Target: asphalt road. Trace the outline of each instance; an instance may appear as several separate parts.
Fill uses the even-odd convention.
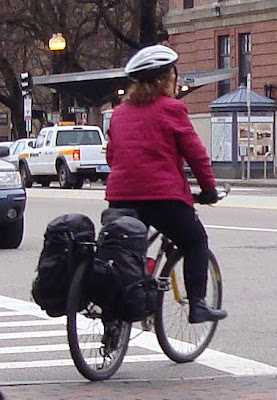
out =
[[[157,348],[156,344],[148,346],[155,341],[154,333],[144,334],[130,346],[129,357],[115,376],[115,380],[190,379],[216,378],[259,375],[277,375],[277,324],[276,303],[277,292],[276,285],[277,271],[276,267],[277,243],[277,214],[276,189],[245,189],[237,188],[220,204],[214,207],[201,206],[197,207],[201,218],[207,228],[211,247],[215,253],[221,266],[224,282],[224,307],[228,310],[229,316],[227,320],[221,322],[210,348],[196,362],[184,365],[177,365],[168,360]],[[66,339],[63,319],[49,319],[35,304],[30,302],[30,290],[34,272],[43,243],[43,234],[49,221],[61,214],[71,212],[81,212],[91,217],[99,231],[101,211],[106,208],[102,188],[77,190],[43,189],[37,187],[28,190],[28,197],[26,213],[26,228],[23,242],[19,250],[1,250],[0,289],[1,299],[0,318],[0,383],[25,382],[53,382],[83,380],[72,365],[66,344]]]

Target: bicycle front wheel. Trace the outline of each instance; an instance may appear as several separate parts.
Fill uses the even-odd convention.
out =
[[[87,380],[96,381],[107,379],[113,375],[119,368],[127,351],[131,327],[130,323],[120,321],[120,329],[117,344],[112,350],[108,350],[101,341],[104,334],[104,326],[102,320],[102,309],[93,303],[86,300],[84,294],[84,286],[87,268],[85,262],[78,267],[74,276],[69,293],[67,308],[67,327],[68,341],[72,358],[77,369]]]
[[[157,338],[162,349],[169,358],[178,363],[183,363],[192,361],[202,353],[211,341],[217,326],[217,322],[206,322],[198,324],[191,324],[188,322],[189,308],[189,304],[184,283],[183,258],[181,258],[176,264],[172,265],[168,261],[164,267],[161,276],[170,278],[171,283],[169,291],[160,291],[158,294],[158,304],[155,319],[155,326]],[[206,301],[209,306],[219,310],[222,299],[222,285],[221,276],[218,264],[214,255],[210,251],[208,273]]]

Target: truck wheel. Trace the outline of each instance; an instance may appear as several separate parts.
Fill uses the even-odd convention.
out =
[[[14,248],[18,248],[21,243],[23,237],[24,225],[24,218],[23,216],[18,220],[13,222],[5,223],[4,226],[4,230],[5,234],[1,235],[0,248],[5,249],[10,248],[10,249]]]
[[[68,189],[72,187],[71,176],[71,174],[68,168],[65,164],[63,164],[59,167],[58,174],[58,178],[60,186],[63,189]]]
[[[21,177],[21,179],[23,187],[30,188],[32,187],[33,181],[30,173],[29,170],[28,166],[22,163],[21,165],[20,163],[19,169]]]
[[[75,189],[81,189],[83,185],[84,181],[83,178],[79,177],[77,177],[76,180],[72,186]]]

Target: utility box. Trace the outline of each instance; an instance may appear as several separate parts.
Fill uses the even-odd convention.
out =
[[[276,104],[273,100],[250,91],[250,119],[247,106],[247,90],[246,86],[242,84],[239,88],[222,96],[215,100],[210,104],[211,112],[211,160],[216,178],[241,178],[242,162],[248,161],[248,155],[250,158],[250,178],[260,178],[264,177],[264,164],[268,170],[268,177],[275,176],[276,166],[276,147],[275,124],[275,116]]]

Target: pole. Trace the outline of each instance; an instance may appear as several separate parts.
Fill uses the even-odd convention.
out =
[[[30,94],[28,94],[23,97],[24,105],[24,118],[26,129],[26,134],[29,138],[32,131],[32,98]]]
[[[244,180],[245,180],[245,162],[244,158],[246,157],[242,156],[241,157],[241,179]]]
[[[250,178],[250,167],[251,169],[250,160],[250,153],[251,133],[251,77],[250,73],[248,73],[247,78],[247,105],[248,125],[248,135],[247,154],[247,180],[251,179]]]

